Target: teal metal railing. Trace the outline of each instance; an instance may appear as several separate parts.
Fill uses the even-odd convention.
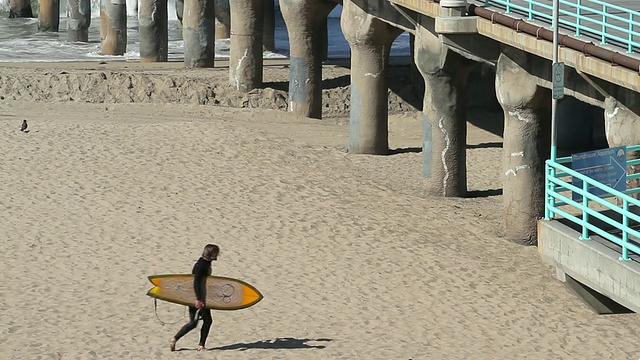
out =
[[[546,160],[545,197],[545,220],[553,219],[558,215],[582,227],[580,240],[590,240],[590,232],[598,235],[614,243],[622,248],[620,260],[630,260],[629,251],[640,255],[640,232],[632,228],[633,225],[640,225],[640,216],[630,211],[631,206],[640,207],[640,200],[633,198],[629,194],[640,193],[640,188],[627,189],[624,193],[607,186],[570,168],[571,157],[562,157],[555,160]],[[611,226],[613,230],[603,229],[593,224],[590,218],[595,218]],[[602,208],[615,212],[616,217],[607,216],[600,210],[594,208],[596,203]],[[594,187],[598,188],[607,194],[603,196],[598,196],[591,193],[587,190]],[[572,177],[582,180],[582,187],[575,187],[571,181]],[[627,166],[640,165],[640,159],[627,160]],[[640,151],[640,145],[626,147],[628,152]],[[640,173],[627,175],[627,180],[640,179]],[[606,199],[616,197],[622,203],[621,207]],[[582,196],[580,201],[572,200],[572,191]]]
[[[600,39],[601,44],[609,44],[625,48],[628,53],[638,52],[640,48],[640,12],[599,0],[559,0],[560,6],[559,13],[560,17],[559,21],[560,27],[573,32],[577,37],[588,34]],[[484,6],[489,8],[497,6],[503,9],[508,14],[513,12],[527,16],[527,20],[537,20],[552,23],[553,2],[549,0],[484,0]]]

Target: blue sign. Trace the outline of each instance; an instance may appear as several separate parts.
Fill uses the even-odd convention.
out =
[[[602,184],[610,187],[622,192],[626,191],[626,177],[627,173],[626,168],[626,146],[610,148],[574,154],[572,156],[572,169],[584,175],[589,177]],[[589,186],[588,191],[592,194],[599,196],[607,194],[605,191],[593,186]],[[572,183],[575,187],[583,188],[583,181],[573,176]],[[573,192],[572,197],[573,201],[578,201],[583,198],[580,194]]]

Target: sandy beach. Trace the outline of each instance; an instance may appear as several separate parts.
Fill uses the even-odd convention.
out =
[[[390,101],[390,156],[365,156],[345,153],[348,139],[348,68],[326,65],[325,120],[300,119],[279,108],[289,70],[285,64],[265,68],[267,88],[248,95],[232,93],[224,85],[229,73],[223,68],[184,71],[174,64],[149,68],[125,64],[12,64],[0,69],[0,184],[0,275],[0,353],[4,359],[538,359],[638,359],[640,348],[632,346],[640,320],[635,314],[598,316],[555,279],[554,269],[542,262],[535,247],[515,245],[502,237],[502,137],[494,132],[495,120],[477,115],[468,125],[468,188],[472,196],[465,198],[428,197],[422,187],[421,118],[402,82],[394,82]],[[220,259],[212,265],[215,274],[247,280],[262,292],[266,298],[253,308],[215,313],[206,353],[196,352],[197,330],[178,341],[177,352],[169,352],[169,340],[187,319],[184,306],[159,301],[154,313],[154,300],[144,294],[149,289],[148,274],[189,273],[205,244],[213,242],[221,246]],[[20,132],[21,119],[29,120],[29,133]]]

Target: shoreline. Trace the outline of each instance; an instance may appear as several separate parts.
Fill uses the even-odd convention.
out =
[[[183,60],[179,59],[171,59],[166,62],[141,62],[138,60],[114,59],[104,60],[60,61],[36,61],[0,62],[1,67],[30,68],[63,68],[66,66],[70,66],[81,69],[92,68],[99,65],[121,69],[129,66],[138,68],[159,69],[167,69],[200,70],[224,68],[229,68],[229,62],[228,57],[221,57],[215,59],[213,68],[200,68],[188,69],[183,67]],[[410,56],[390,56],[389,63],[389,67],[399,67],[411,65],[412,60]],[[323,66],[336,66],[350,68],[350,58],[346,57],[344,58],[331,58],[323,61]],[[264,67],[289,65],[290,61],[287,56],[282,58],[263,58]]]

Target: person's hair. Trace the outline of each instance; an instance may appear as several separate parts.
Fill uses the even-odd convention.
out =
[[[205,257],[212,257],[215,253],[215,255],[219,254],[219,250],[220,251],[218,246],[214,244],[207,244],[204,248],[202,256]]]

